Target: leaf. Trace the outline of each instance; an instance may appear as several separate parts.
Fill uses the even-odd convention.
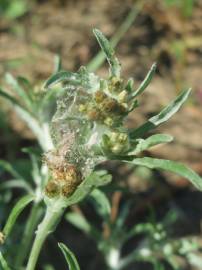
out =
[[[23,197],[22,197],[17,203],[12,210],[4,227],[3,232],[6,238],[9,234],[10,233],[18,217],[27,205],[34,200],[35,197],[32,195],[27,195]]]
[[[1,265],[0,269],[3,270],[11,270],[7,263],[2,254],[2,252],[0,252],[0,267]]]
[[[192,170],[184,165],[180,163],[168,160],[145,157],[146,158],[137,158],[132,161],[129,161],[129,163],[136,165],[143,166],[147,167],[151,169],[160,169],[168,171],[175,173],[180,176],[185,178],[189,180],[197,189],[202,190],[202,178]]]
[[[5,98],[12,103],[16,105],[21,106],[17,100],[12,96],[7,93],[1,89],[0,90],[0,97],[1,95],[4,99]]]
[[[51,76],[46,82],[44,86],[44,88],[49,88],[61,82],[69,82],[73,84],[79,84],[80,82],[80,81],[77,74],[72,72],[62,71],[60,71],[56,73]]]
[[[96,187],[102,186],[108,184],[111,180],[112,177],[104,170],[101,170],[99,171],[92,172],[89,176],[88,175],[85,179],[78,187],[71,197],[70,195],[70,197],[67,200],[67,204],[70,205],[77,203],[80,201]]]
[[[13,177],[21,179],[22,179],[26,180],[23,178],[24,177],[20,175],[10,163],[4,160],[0,160],[0,168],[2,168],[6,171],[10,173]]]
[[[85,233],[86,234],[95,239],[98,240],[100,239],[100,234],[98,230],[91,224],[88,221],[84,216],[76,212],[68,212],[65,217],[67,221],[71,223],[74,226]]]
[[[62,70],[62,60],[60,56],[61,55],[56,54],[54,60],[54,73],[56,73]]]
[[[68,221],[73,225],[87,234],[90,234],[91,229],[91,225],[90,224],[84,216],[76,212],[69,212],[71,213],[67,213],[66,216],[65,216]]]
[[[173,139],[173,137],[169,135],[165,134],[155,134],[144,140],[145,139],[138,139],[138,144],[136,146],[134,151],[130,152],[130,154],[132,154],[136,155],[143,151],[144,151],[150,148],[151,147],[159,144],[171,142]]]
[[[107,60],[110,66],[110,70],[112,75],[118,77],[120,76],[120,72],[121,68],[120,64],[118,60],[115,56],[115,54],[114,50],[110,44],[110,43],[102,33],[102,32],[97,29],[93,29],[93,32],[101,48],[105,54]]]
[[[38,121],[38,119],[34,118],[29,112],[24,109],[17,106],[14,108],[17,113],[21,119],[25,122],[30,129],[37,138],[38,141],[40,145],[45,151],[50,150],[46,148],[47,142],[47,138],[45,137],[46,135],[44,131],[40,125]]]
[[[159,125],[166,121],[170,118],[177,112],[188,97],[191,91],[191,89],[190,89],[183,91],[177,96],[175,100],[174,100],[158,114],[152,117],[145,123],[138,128],[134,130],[134,129],[130,131],[130,135],[131,139],[138,138],[142,137],[142,136],[150,130],[157,127]]]
[[[36,151],[39,149],[35,149],[32,147],[27,147],[29,148],[24,148],[23,147],[22,152],[28,153],[30,157],[32,165],[32,167],[31,174],[34,181],[36,185],[36,186],[40,186],[41,182],[42,182],[42,178],[40,170],[38,161],[41,156],[41,152],[40,151]]]
[[[138,88],[132,95],[133,98],[141,94],[147,87],[150,83],[155,73],[157,65],[155,64],[157,63],[154,63],[148,73],[143,81]]]
[[[56,104],[57,99],[64,91],[64,89],[60,88],[61,89],[56,88],[52,88],[47,91],[44,96],[41,100],[39,110],[40,115],[41,115],[44,122],[51,122],[51,120],[53,116],[56,111],[57,103]]]
[[[98,189],[94,189],[91,193],[90,196],[93,200],[93,203],[96,211],[97,211],[100,216],[105,218],[109,216],[111,211],[111,206],[109,201],[105,193]]]
[[[26,105],[29,109],[30,108],[32,107],[32,103],[29,96],[26,92],[19,84],[17,80],[9,73],[7,73],[5,77],[6,81],[12,88],[13,89],[14,89],[17,94]]]
[[[58,243],[58,245],[62,252],[65,258],[67,263],[68,263],[69,269],[70,270],[80,270],[80,268],[76,258],[72,251],[68,248],[67,247],[67,246],[62,243]]]
[[[36,136],[42,148],[44,148],[45,142],[46,142],[46,138],[44,136],[44,132],[41,128],[38,121],[22,106],[11,96],[7,94],[7,93],[0,89],[0,95],[2,96],[8,100],[15,105],[13,108],[19,116],[27,125]],[[50,149],[44,149],[46,151]]]
[[[32,191],[32,187],[27,183],[21,179],[15,179],[13,180],[9,180],[0,184],[0,190],[5,189],[17,188],[24,189],[28,192],[31,193]]]

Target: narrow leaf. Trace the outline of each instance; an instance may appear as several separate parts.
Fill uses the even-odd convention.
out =
[[[80,201],[95,188],[101,186],[108,184],[111,180],[112,179],[111,175],[107,174],[107,172],[103,170],[99,171],[97,171],[92,173],[81,183],[72,196],[67,199],[68,201],[68,205],[71,205],[79,202]]]
[[[189,168],[184,165],[180,163],[168,160],[158,159],[151,158],[147,157],[143,158],[137,158],[131,161],[129,161],[129,163],[141,166],[143,166],[147,167],[151,169],[160,169],[168,171],[175,173],[180,176],[185,178],[189,180],[197,189],[202,190],[202,179],[199,175]]]
[[[138,138],[142,137],[142,136],[150,130],[155,128],[159,125],[166,121],[170,118],[177,112],[188,97],[191,91],[191,89],[187,89],[189,90],[182,91],[179,96],[177,96],[175,100],[174,100],[158,114],[152,117],[145,123],[138,128],[130,131],[130,135],[131,139]]]
[[[73,84],[78,84],[80,82],[78,78],[78,75],[76,73],[64,71],[60,71],[56,73],[51,76],[46,82],[44,86],[44,88],[49,88],[61,82],[69,82]]]
[[[55,55],[54,62],[54,73],[56,73],[60,71],[61,71],[62,67],[62,61],[60,55],[56,54],[58,55]]]
[[[173,137],[169,135],[165,134],[155,134],[144,140],[145,139],[138,139],[138,144],[136,146],[134,151],[130,152],[130,154],[132,154],[136,155],[143,151],[144,151],[150,148],[151,147],[159,144],[171,142],[173,139]]]
[[[102,32],[97,29],[94,29],[93,32],[101,48],[105,54],[107,60],[110,66],[110,70],[112,75],[118,77],[120,76],[120,72],[121,68],[120,64],[118,60],[115,56],[115,54],[114,50],[110,44],[110,43],[102,33]]]
[[[34,196],[32,195],[27,195],[23,197],[17,202],[17,203],[12,210],[4,227],[3,232],[5,236],[5,237],[9,237],[8,236],[12,229],[18,217],[27,205],[34,200]]]
[[[91,192],[90,196],[93,200],[93,204],[94,204],[96,210],[100,216],[104,217],[108,217],[110,214],[111,210],[111,206],[109,201],[106,195],[102,191],[98,189],[95,189]]]
[[[72,251],[68,248],[67,247],[67,246],[62,243],[58,243],[58,245],[62,252],[69,267],[69,270],[80,270],[80,268],[76,258]]]
[[[26,92],[19,84],[17,80],[9,73],[7,73],[5,77],[6,81],[12,88],[22,100],[27,106],[29,108],[30,108],[32,104],[29,96]]]
[[[1,89],[0,90],[0,97],[1,95],[4,99],[5,98],[12,103],[16,105],[21,106],[17,100],[12,96],[7,93]]]
[[[0,269],[5,270],[11,270],[7,263],[2,254],[2,252],[0,252],[0,267],[1,265]]]
[[[13,180],[9,180],[0,184],[0,190],[5,189],[17,188],[24,189],[28,192],[31,193],[32,191],[32,187],[26,182],[21,179],[15,179]]]
[[[152,79],[154,76],[156,69],[157,66],[156,63],[154,63],[148,73],[143,81],[140,85],[138,89],[134,92],[132,96],[133,98],[141,94],[147,87],[150,83]]]
[[[68,212],[65,217],[67,221],[71,223],[74,226],[88,235],[92,237],[93,237],[98,240],[100,237],[100,235],[96,228],[91,224],[88,221],[84,216],[76,212]]]
[[[91,230],[91,226],[90,224],[83,215],[80,214],[75,212],[70,212],[69,214],[68,212],[66,216],[65,216],[68,222],[69,222],[77,228],[86,233],[87,234],[89,234]]]
[[[0,160],[0,168],[1,168],[10,173],[13,177],[21,179],[23,179],[23,178],[10,163],[4,160]]]

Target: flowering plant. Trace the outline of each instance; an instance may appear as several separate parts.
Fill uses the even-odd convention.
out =
[[[100,196],[106,201],[104,193],[100,191],[99,187],[108,184],[111,180],[111,176],[104,171],[94,171],[95,166],[105,161],[112,160],[117,160],[134,165],[147,167],[151,169],[161,169],[173,172],[187,178],[197,189],[202,190],[202,179],[193,171],[182,164],[167,160],[146,157],[142,157],[144,151],[155,145],[170,142],[173,138],[166,134],[158,134],[147,136],[149,132],[172,117],[186,100],[190,93],[190,89],[183,91],[166,107],[158,114],[152,117],[145,123],[138,127],[130,129],[125,126],[124,122],[128,115],[138,106],[138,98],[148,86],[155,73],[156,64],[154,64],[139,87],[135,89],[133,79],[125,80],[121,75],[121,66],[109,42],[99,30],[95,29],[94,34],[109,64],[109,75],[105,78],[101,78],[93,73],[89,72],[87,68],[82,67],[75,73],[62,70],[59,64],[56,72],[47,80],[44,86],[45,91],[42,95],[26,92],[11,75],[7,75],[7,81],[23,99],[20,103],[15,97],[2,90],[0,94],[13,104],[15,109],[21,118],[25,121],[36,136],[43,151],[42,163],[40,168],[35,153],[30,149],[25,150],[31,157],[33,164],[33,178],[36,186],[31,188],[24,178],[18,175],[10,167],[9,171],[23,182],[23,186],[29,194],[22,198],[13,209],[0,235],[0,242],[5,243],[18,216],[28,203],[34,200],[34,214],[30,218],[31,222],[34,220],[38,222],[36,215],[43,200],[46,205],[45,215],[37,230],[36,235],[28,261],[27,270],[34,270],[43,244],[47,236],[54,231],[64,212],[68,207],[81,201],[93,191],[93,197],[100,201]],[[59,244],[71,269],[79,269],[78,263],[70,250],[62,244]],[[23,255],[17,257],[15,266],[19,267],[23,265],[25,259]],[[30,243],[23,239],[22,246],[29,248]],[[28,80],[21,79],[21,83],[30,87]],[[32,224],[28,222],[27,231],[31,227],[33,232]],[[2,256],[1,263],[8,265]],[[4,161],[4,168],[9,170]]]

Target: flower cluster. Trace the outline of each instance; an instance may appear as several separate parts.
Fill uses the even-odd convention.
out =
[[[60,71],[54,74],[45,84],[45,89],[53,89],[59,92],[55,113],[52,119],[52,136],[55,147],[55,149],[46,154],[45,160],[51,172],[51,180],[46,187],[46,194],[50,197],[54,197],[60,195],[68,197],[73,194],[77,187],[85,177],[89,175],[97,164],[105,160],[113,159],[126,160],[132,160],[141,152],[154,145],[168,142],[172,140],[170,136],[161,134],[152,136],[147,139],[142,139],[145,133],[167,120],[179,109],[190,93],[190,89],[182,92],[177,98],[157,115],[151,118],[141,126],[135,129],[128,129],[124,127],[124,120],[129,113],[135,109],[138,105],[137,97],[146,89],[154,75],[157,66],[154,63],[143,81],[138,88],[134,90],[132,78],[126,81],[120,75],[121,66],[112,49],[108,41],[99,30],[94,30],[94,33],[103,52],[104,52],[110,66],[108,78],[100,78],[96,75],[88,71],[85,67],[81,67],[76,73],[64,71]]]

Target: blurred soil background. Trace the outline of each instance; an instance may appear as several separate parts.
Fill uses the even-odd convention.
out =
[[[202,1],[195,1],[193,10],[186,11],[181,6],[173,5],[167,5],[165,0],[147,0],[130,28],[121,40],[116,49],[117,54],[122,64],[123,73],[125,77],[134,77],[137,87],[146,74],[153,62],[158,62],[157,74],[140,100],[141,106],[132,113],[128,122],[129,127],[135,127],[157,112],[179,93],[181,89],[193,87],[192,94],[185,106],[167,123],[158,128],[157,132],[168,133],[175,137],[174,143],[154,148],[146,154],[151,156],[183,162],[202,175]],[[97,27],[108,37],[112,37],[129,12],[138,1],[122,0],[47,0],[35,1],[22,1],[21,12],[19,16],[13,15],[0,5],[0,81],[3,86],[6,71],[16,76],[22,75],[28,78],[36,88],[41,88],[42,83],[52,74],[55,54],[61,55],[64,69],[75,71],[82,65],[86,65],[99,50],[96,40],[92,33],[92,28]],[[129,168],[117,163],[107,165],[115,180],[126,183],[131,191],[130,197],[135,196],[136,201],[129,217],[129,223],[134,223],[148,216],[149,207],[153,206],[159,218],[166,214],[170,206],[179,209],[183,214],[183,218],[176,227],[176,235],[197,236],[201,242],[202,195],[194,190],[187,181],[171,174],[159,172],[152,173],[147,170]],[[15,162],[20,157],[24,158],[19,148],[34,144],[33,135],[6,105],[0,100],[0,158]],[[91,265],[94,254],[94,244],[75,229],[64,222],[56,232],[56,238],[66,238],[69,245],[79,257],[82,269],[93,269]],[[107,74],[107,66],[105,63],[97,72],[103,76]],[[48,249],[43,255],[44,261],[53,256]],[[97,270],[103,269],[98,262]],[[137,265],[135,269],[144,265]],[[199,269],[190,267],[185,269]],[[121,198],[120,203],[126,199]],[[92,219],[93,213],[89,213]]]

